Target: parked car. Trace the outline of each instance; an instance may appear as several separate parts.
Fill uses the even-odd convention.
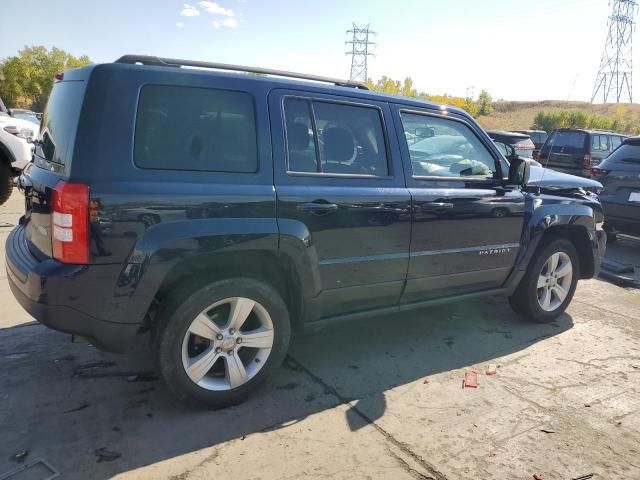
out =
[[[610,240],[614,240],[617,232],[640,236],[640,136],[624,138],[621,146],[596,167],[592,168],[592,177],[596,179],[603,184],[604,188],[600,196],[605,213],[605,230],[608,234]]]
[[[4,204],[9,198],[13,189],[13,180],[31,160],[33,153],[33,140],[37,133],[38,128],[28,121],[11,117],[2,100],[0,98],[0,205]]]
[[[533,158],[537,159],[541,148],[545,142],[548,137],[547,131],[539,130],[515,130],[512,132],[524,134],[529,136],[534,144]]]
[[[526,161],[532,165],[540,167],[543,166],[538,162],[531,158],[523,157],[519,156],[515,149],[512,145],[496,140],[494,140],[494,143],[498,149],[509,162],[513,161],[514,159],[519,158]]]
[[[568,173],[588,178],[591,176],[591,167],[596,166],[621,144],[626,136],[606,131],[564,128],[554,130],[541,149],[538,161],[545,166],[557,171]]]
[[[26,195],[26,213],[6,241],[6,266],[12,293],[29,313],[48,327],[88,338],[94,345],[114,352],[136,347],[139,336],[149,333],[157,368],[166,385],[180,400],[218,408],[244,400],[276,368],[286,354],[292,330],[314,330],[333,322],[411,310],[446,301],[459,301],[480,295],[505,295],[517,312],[537,322],[549,322],[560,316],[571,300],[578,280],[598,273],[606,242],[601,205],[595,192],[600,183],[544,170],[517,159],[508,164],[480,126],[463,110],[408,98],[369,92],[363,84],[263,69],[141,56],[126,56],[115,62],[68,71],[55,82],[44,116],[34,159],[17,182]],[[512,215],[491,215],[499,203],[509,204]],[[235,74],[228,70],[269,74],[269,77]],[[442,215],[450,209],[467,215]]]
[[[518,156],[529,158],[533,158],[533,154],[535,146],[531,139],[528,135],[517,133],[493,130],[487,130],[487,134],[495,141],[499,141],[509,145],[517,152]]]

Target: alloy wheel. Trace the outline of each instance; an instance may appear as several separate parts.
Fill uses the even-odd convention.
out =
[[[195,317],[185,333],[182,344],[182,362],[184,370],[190,379],[199,386],[207,390],[222,391],[234,389],[245,384],[263,368],[272,350],[274,341],[274,332],[273,323],[268,312],[260,303],[246,297],[230,297],[212,304]]]
[[[551,312],[559,308],[567,297],[571,288],[573,273],[573,267],[569,255],[564,252],[554,252],[547,260],[544,264],[539,275],[537,286],[537,297],[539,305],[544,311]]]

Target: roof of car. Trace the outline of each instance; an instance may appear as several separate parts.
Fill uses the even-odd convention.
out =
[[[530,138],[530,136],[525,134],[515,132],[496,130],[486,130],[486,131],[490,136],[493,135],[497,135],[514,138]]]
[[[509,132],[518,133],[544,133],[546,134],[547,132],[543,130],[524,129],[520,129],[516,130],[513,130]]]
[[[431,102],[416,98],[380,93],[368,90],[363,85],[353,82],[290,72],[282,72],[274,70],[279,76],[242,76],[256,82],[268,82],[275,88],[298,88],[302,86],[307,90],[322,92],[330,94],[356,96],[378,101],[432,109],[451,112],[471,118],[467,112],[460,108],[448,105]],[[226,71],[222,67],[182,68],[174,63],[167,62],[163,65],[159,63],[150,63],[141,65],[131,61],[120,61],[112,63],[93,65],[64,72],[65,79],[81,78],[89,75],[92,70],[98,68],[130,69],[147,71],[152,70],[158,73],[174,73],[177,69],[182,71],[186,75],[212,75],[234,79],[238,78],[239,73]],[[262,73],[270,70],[253,67],[246,67],[248,71]],[[167,60],[179,62],[180,60],[151,57],[142,58],[153,58],[163,61]],[[285,78],[284,73],[290,73],[299,79]],[[227,65],[237,71],[243,71],[241,66]],[[195,63],[205,63],[183,61],[188,66]],[[136,56],[125,56],[124,58],[136,59]],[[214,65],[225,65],[223,64],[210,64]]]
[[[628,137],[624,138],[622,143],[628,144],[639,145],[640,145],[640,136],[630,136],[632,137]]]
[[[608,135],[625,136],[624,134],[611,131],[607,130],[589,129],[574,128],[568,127],[565,127],[556,129],[558,131],[572,131],[589,133],[594,134],[603,134]]]

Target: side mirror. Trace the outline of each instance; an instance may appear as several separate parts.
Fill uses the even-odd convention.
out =
[[[509,171],[509,178],[508,176],[509,184],[512,185],[525,186],[529,180],[530,172],[530,167],[529,163],[525,160],[519,157],[511,160]]]

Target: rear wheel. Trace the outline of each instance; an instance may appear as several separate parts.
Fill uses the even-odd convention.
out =
[[[278,292],[266,284],[253,279],[237,278],[215,282],[173,303],[173,307],[168,305],[154,331],[154,346],[157,368],[170,391],[181,400],[201,406],[220,408],[242,402],[254,392],[280,364],[286,355],[290,334],[289,315],[285,304]]]
[[[579,276],[579,266],[577,253],[573,244],[566,239],[549,238],[538,250],[524,277],[514,293],[510,298],[510,303],[515,311],[532,320],[543,323],[551,322],[564,312],[573,297]]]
[[[4,204],[10,198],[13,188],[13,174],[11,169],[8,165],[4,163],[0,163],[0,205]]]

